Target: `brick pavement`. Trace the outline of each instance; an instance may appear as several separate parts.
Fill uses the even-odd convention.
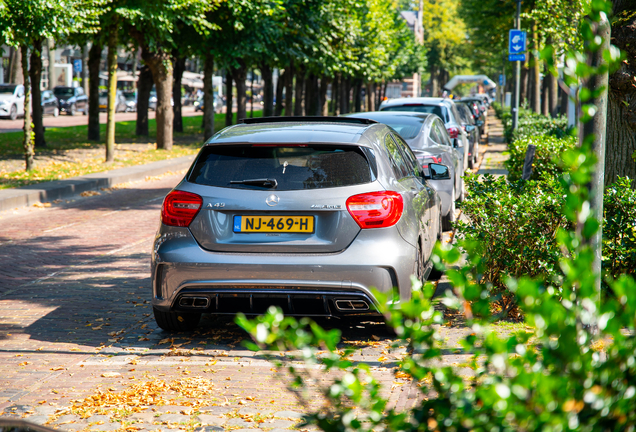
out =
[[[303,406],[286,387],[286,380],[273,372],[273,365],[261,354],[246,350],[240,343],[246,336],[230,319],[205,317],[197,332],[172,335],[159,330],[151,316],[149,280],[149,254],[158,222],[161,199],[181,178],[173,175],[147,182],[133,183],[126,188],[57,204],[48,209],[30,208],[0,214],[0,412],[66,430],[113,430],[127,427],[131,430],[192,430],[203,426],[207,431],[228,429],[272,430],[293,428],[302,412],[320,407],[321,399],[313,395],[309,406]],[[339,324],[345,339],[359,346],[352,360],[369,362],[392,406],[404,410],[416,404],[422,395],[415,386],[394,376],[395,367],[405,348],[391,348],[394,338],[381,323]],[[92,410],[72,408],[73,401],[89,397],[114,397],[132,386],[154,388],[159,399],[140,408],[121,405]],[[446,355],[441,362],[459,367],[466,362],[467,354],[458,349],[457,341],[467,330],[462,328],[440,328]],[[327,383],[328,377],[318,371],[314,388]]]

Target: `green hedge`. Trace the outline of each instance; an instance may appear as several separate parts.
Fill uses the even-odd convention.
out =
[[[559,165],[559,159],[561,154],[565,151],[574,147],[577,143],[576,137],[570,136],[559,138],[549,135],[538,135],[515,140],[508,146],[509,158],[505,163],[508,173],[509,180],[513,181],[520,180],[522,176],[526,152],[529,144],[536,146],[533,164],[533,173],[531,179],[536,180],[542,178],[553,178],[562,174],[563,170]]]
[[[557,230],[571,228],[562,210],[565,204],[565,189],[557,176],[527,181],[510,181],[503,177],[469,175],[465,179],[468,192],[467,199],[460,205],[469,222],[460,222],[456,224],[460,238],[477,242],[479,251],[485,262],[484,278],[492,285],[494,293],[507,293],[506,280],[508,276],[540,278],[559,286],[562,275],[559,263],[563,256],[556,237]],[[631,187],[631,180],[622,178],[606,189],[604,197],[603,248],[603,274],[614,279],[623,274],[636,275],[636,192]]]

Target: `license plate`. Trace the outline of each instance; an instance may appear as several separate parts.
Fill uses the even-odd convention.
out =
[[[237,233],[251,233],[255,232],[278,233],[314,233],[314,216],[234,216],[234,220],[233,231]]]
[[[99,105],[99,108],[102,109],[106,109],[107,107],[107,105]]]

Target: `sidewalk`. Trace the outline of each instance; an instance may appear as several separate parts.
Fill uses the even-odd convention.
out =
[[[185,156],[179,158],[163,160],[147,164],[101,172],[57,181],[41,183],[20,188],[0,189],[0,212],[31,206],[37,203],[44,203],[72,197],[85,192],[105,188],[109,188],[124,183],[143,180],[148,177],[158,176],[170,172],[177,172],[187,169],[192,163],[194,156]]]

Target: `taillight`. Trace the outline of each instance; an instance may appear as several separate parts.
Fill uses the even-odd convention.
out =
[[[399,193],[392,191],[383,191],[379,192],[373,192],[355,195],[348,198],[346,204],[348,211],[362,229],[390,227],[396,224],[399,220],[403,212],[403,198]]]
[[[202,205],[202,198],[198,195],[193,193],[182,191],[171,191],[166,197],[163,203],[161,217],[162,223],[169,226],[188,227],[199,211]]]
[[[454,139],[458,137],[459,135],[459,129],[456,127],[448,127],[447,130],[449,134],[451,139]]]

